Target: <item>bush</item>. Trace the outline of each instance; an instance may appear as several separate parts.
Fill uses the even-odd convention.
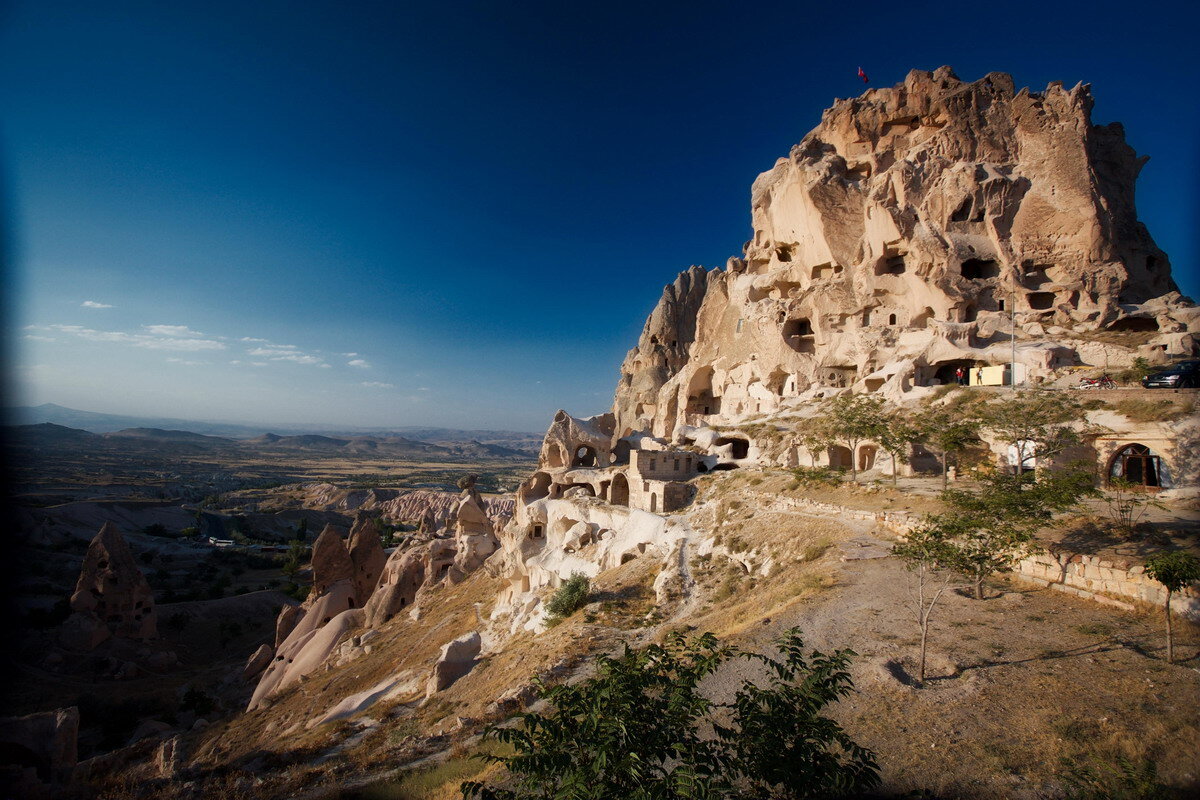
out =
[[[546,604],[547,620],[550,625],[557,624],[581,608],[586,604],[590,590],[590,582],[586,575],[579,573],[573,573],[558,589]]]
[[[837,485],[841,480],[841,472],[825,467],[798,467],[791,470],[792,475],[797,483],[803,486],[810,487],[821,485]]]
[[[796,798],[856,797],[879,784],[875,754],[852,741],[836,722],[819,714],[823,708],[853,690],[847,669],[852,651],[806,655],[798,631],[793,628],[776,642],[781,659],[718,645],[716,637],[709,633],[689,640],[677,632],[664,643],[635,651],[626,646],[622,656],[597,658],[596,676],[580,683],[553,687],[538,684],[538,694],[555,709],[548,715],[524,713],[518,726],[488,728],[487,736],[514,747],[514,755],[483,755],[484,760],[504,765],[509,777],[498,787],[469,781],[462,785],[463,797],[487,800],[523,800],[527,798],[701,798],[705,797]],[[732,703],[716,704],[698,690],[698,684],[733,656],[761,661],[771,675],[765,688],[745,680]]]

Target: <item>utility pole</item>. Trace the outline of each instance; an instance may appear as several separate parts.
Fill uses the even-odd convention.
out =
[[[1016,337],[1015,314],[1015,296],[1016,280],[1014,276],[1010,291],[1010,311],[1011,343],[1012,351],[1011,355],[1010,378],[1010,383],[1014,392],[1016,391],[1017,382],[1016,371]]]

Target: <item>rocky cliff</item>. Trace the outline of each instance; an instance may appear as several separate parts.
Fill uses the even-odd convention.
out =
[[[688,269],[667,289],[622,368],[614,406],[618,437],[640,430],[671,438],[682,425],[714,424],[797,405],[843,387],[896,395],[947,381],[956,369],[1016,363],[1017,380],[1032,383],[1053,379],[1054,371],[1105,357],[1089,340],[1101,332],[1139,334],[1106,356],[1162,358],[1196,352],[1197,309],[1177,293],[1167,257],[1137,218],[1133,185],[1146,159],[1134,154],[1119,124],[1093,125],[1090,88],[1053,83],[1043,92],[1015,91],[1010,75],[995,72],[969,84],[944,67],[934,72],[912,71],[902,84],[834,102],[817,127],[752,185],[751,202],[753,237],[723,270]]]

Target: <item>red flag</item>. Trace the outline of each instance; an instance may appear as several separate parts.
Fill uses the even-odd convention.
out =
[[[857,69],[857,75],[861,78],[864,83],[868,83],[869,79],[867,75],[861,66]]]

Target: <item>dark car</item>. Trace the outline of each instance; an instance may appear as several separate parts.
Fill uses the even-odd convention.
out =
[[[1159,372],[1154,373],[1142,379],[1142,385],[1146,388],[1196,388],[1200,374],[1200,361],[1184,361],[1173,365]]]

